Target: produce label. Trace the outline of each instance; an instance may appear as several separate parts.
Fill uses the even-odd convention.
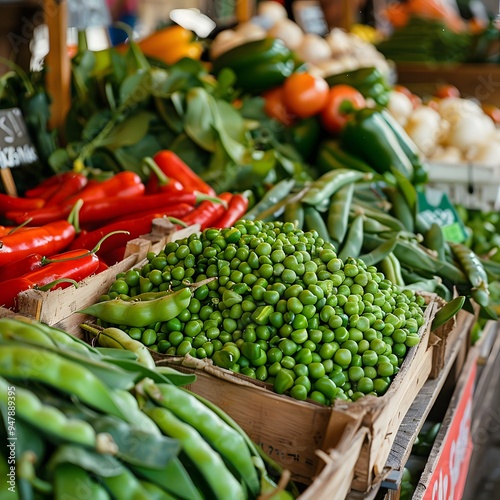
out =
[[[458,500],[462,498],[472,452],[471,425],[471,416],[473,404],[472,396],[476,373],[476,364],[473,363],[466,386],[458,403],[442,447],[442,452],[425,493],[423,500]]]
[[[464,224],[450,200],[445,192],[432,188],[426,187],[424,192],[418,192],[418,198],[419,214],[425,222],[429,224],[436,223],[441,226],[444,237],[447,241],[460,243],[466,240],[467,236]]]
[[[30,164],[38,161],[38,156],[30,138],[21,110],[18,108],[0,109],[0,168],[12,168]]]

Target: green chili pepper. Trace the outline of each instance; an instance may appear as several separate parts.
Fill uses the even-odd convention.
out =
[[[253,464],[250,452],[242,436],[202,403],[185,390],[173,386],[162,384],[155,385],[145,381],[144,386],[146,393],[158,404],[170,410],[179,418],[196,429],[235,469],[241,478],[247,485],[253,495],[258,496],[260,488],[259,481],[256,470]]]
[[[241,485],[226,466],[221,457],[202,437],[195,428],[176,417],[173,412],[164,407],[153,406],[143,408],[147,415],[151,417],[164,433],[169,436],[177,439],[181,442],[182,450],[191,460],[210,487],[216,498],[231,500],[243,500],[245,497],[243,489]]]
[[[175,318],[180,312],[188,307],[192,297],[192,293],[191,289],[186,287],[162,297],[148,301],[131,302],[117,299],[99,302],[77,312],[92,315],[107,323],[137,327],[143,327]]]
[[[369,108],[364,108],[355,112],[352,119],[348,121],[341,131],[340,137],[342,146],[348,151],[361,157],[375,170],[381,174],[397,171],[411,181],[413,177],[413,165],[401,146],[396,136],[379,111]]]

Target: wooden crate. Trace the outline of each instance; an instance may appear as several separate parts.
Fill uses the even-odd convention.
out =
[[[189,356],[183,357],[171,356],[157,361],[157,365],[165,365],[173,367],[183,372],[196,374],[197,380],[187,388],[209,400],[227,412],[268,455],[291,472],[293,479],[304,484],[310,484],[323,465],[315,451],[320,450],[327,453],[336,448],[360,427],[362,416],[361,410],[354,408],[350,411],[340,410],[313,402],[304,402],[273,392],[270,385],[213,365],[210,360],[200,360]]]
[[[416,395],[428,377],[432,369],[434,338],[429,330],[437,305],[432,298],[433,294],[429,294],[429,301],[425,314],[425,324],[420,328],[421,342],[409,350],[399,372],[385,395],[381,397],[366,396],[355,402],[336,401],[330,408],[308,401],[302,402],[285,395],[279,395],[272,391],[272,386],[215,366],[208,360],[199,360],[188,356],[180,357],[159,355],[154,353],[158,364],[165,364],[183,371],[197,374],[197,380],[192,385],[191,389],[221,407],[238,422],[254,441],[258,444],[279,463],[290,470],[295,480],[307,484],[320,472],[322,466],[316,453],[317,449],[325,451],[336,447],[346,427],[354,419],[362,418],[362,426],[367,429],[367,438],[363,440],[360,455],[355,464],[352,487],[360,491],[368,490],[374,481],[378,481],[393,442],[396,430]]]
[[[95,303],[99,296],[104,293],[115,280],[118,273],[126,271],[136,266],[141,267],[149,251],[159,252],[167,242],[173,238],[177,239],[198,230],[198,225],[176,231],[175,226],[166,219],[155,219],[152,228],[152,232],[147,235],[129,241],[126,248],[124,259],[100,273],[89,277],[79,283],[77,288],[71,287],[49,291],[30,290],[20,293],[18,297],[18,308],[21,315],[32,317],[49,325],[59,327],[80,338],[82,334],[79,326],[86,316],[75,312]]]
[[[419,95],[433,94],[439,84],[450,84],[456,86],[461,92],[464,97],[471,97],[482,103],[500,105],[500,94],[499,90],[500,74],[500,66],[496,64],[488,64],[450,63],[446,64],[418,63],[396,63],[397,81]]]
[[[368,428],[362,427],[357,430],[353,437],[350,432],[345,432],[336,448],[327,453],[316,451],[320,459],[324,461],[325,465],[321,471],[314,479],[311,485],[299,496],[299,500],[331,500],[336,498],[341,499],[345,498],[351,489],[351,485],[354,474],[354,467],[368,433]]]
[[[368,439],[363,446],[356,467],[351,489],[365,493],[384,478],[384,467],[392,447],[398,429],[413,401],[431,373],[433,360],[433,349],[436,343],[430,331],[430,326],[436,310],[436,302],[430,301],[426,311],[427,321],[421,328],[421,340],[419,344],[409,350],[399,372],[383,397],[378,398],[367,396],[351,404],[365,409],[362,425],[369,429]]]

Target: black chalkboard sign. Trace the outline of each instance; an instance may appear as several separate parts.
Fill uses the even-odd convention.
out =
[[[30,137],[20,108],[10,108],[8,109],[0,109],[0,169],[13,168],[32,164],[38,161],[38,156]]]

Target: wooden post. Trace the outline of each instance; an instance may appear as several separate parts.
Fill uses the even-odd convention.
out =
[[[248,21],[252,16],[254,12],[255,0],[236,0],[236,17],[238,22],[241,23]]]
[[[70,104],[70,88],[71,74],[70,61],[67,48],[67,0],[44,0],[44,9],[45,21],[48,27],[49,41],[49,51],[45,59],[46,73],[46,85],[47,91],[52,101],[51,108],[51,115],[48,126],[52,129],[63,126]]]

